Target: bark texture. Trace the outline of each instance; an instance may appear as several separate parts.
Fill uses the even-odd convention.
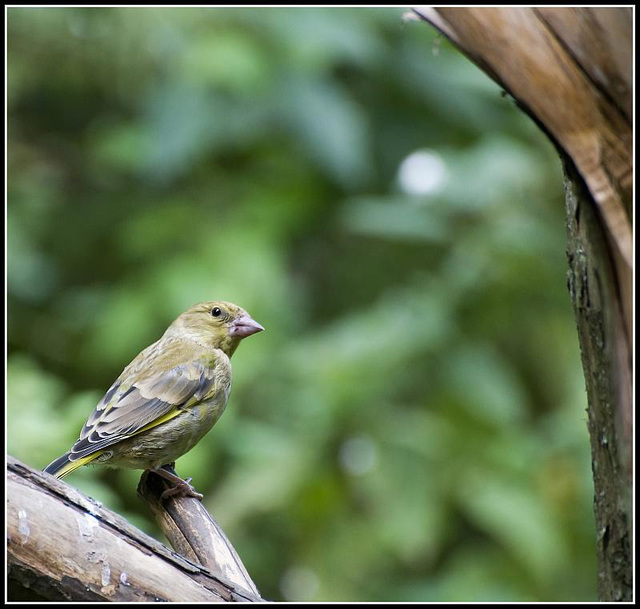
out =
[[[234,585],[249,590],[254,596],[259,597],[259,593],[235,550],[218,524],[206,510],[200,501],[191,497],[176,498],[169,501],[161,499],[162,494],[170,485],[159,476],[145,472],[141,478],[138,490],[139,495],[153,513],[156,521],[174,549],[182,555],[195,563],[202,565]]]
[[[7,474],[7,544],[9,600],[104,601],[168,601],[193,602],[262,601],[260,597],[226,538],[215,541],[215,547],[228,546],[226,553],[235,555],[234,564],[221,571],[216,570],[216,561],[209,555],[207,567],[191,557],[182,556],[135,528],[122,518],[63,482],[8,457]],[[192,506],[189,499],[168,499],[167,505],[180,501],[184,521],[191,524],[181,532],[188,541],[197,520],[202,517],[201,506]],[[214,544],[200,540],[199,547],[203,557],[214,550]]]
[[[575,311],[588,399],[588,416],[595,492],[594,505],[597,534],[599,598],[603,601],[626,601],[632,598],[631,507],[633,417],[632,406],[633,267],[632,186],[632,8],[448,8],[416,7],[413,12],[436,27],[485,72],[506,89],[551,139],[560,153],[565,172],[569,272],[568,285]]]

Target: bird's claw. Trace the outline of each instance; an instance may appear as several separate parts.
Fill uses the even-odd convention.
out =
[[[190,483],[191,478],[188,479],[184,480],[165,490],[161,495],[161,499],[165,499],[171,497],[182,497],[187,496],[202,500],[204,494],[198,493]]]
[[[168,463],[159,468],[152,470],[157,474],[172,484],[172,486],[161,493],[161,499],[165,499],[169,497],[179,497],[188,496],[196,498],[200,500],[204,497],[202,494],[197,492],[194,487],[190,484],[192,478],[183,479],[175,473],[174,463]]]

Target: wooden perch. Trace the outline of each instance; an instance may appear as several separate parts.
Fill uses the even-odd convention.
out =
[[[203,565],[213,573],[238,586],[248,589],[254,596],[259,597],[259,593],[236,552],[224,533],[199,500],[191,497],[183,497],[162,501],[161,494],[170,487],[167,481],[156,475],[145,472],[142,476],[138,488],[138,494],[147,504],[153,513],[156,521],[175,550],[193,562]]]
[[[156,476],[143,477],[139,492],[152,507],[168,538],[188,555],[182,556],[134,527],[122,518],[72,487],[9,456],[7,464],[7,537],[9,584],[18,583],[46,600],[101,601],[174,601],[187,602],[262,601],[255,586],[227,538],[197,500],[191,498],[165,499],[166,516],[157,494],[164,489]]]

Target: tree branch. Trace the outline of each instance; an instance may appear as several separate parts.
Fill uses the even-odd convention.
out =
[[[572,161],[597,205],[614,264],[617,284],[621,293],[620,304],[626,340],[630,343],[632,335],[632,285],[633,239],[630,219],[633,186],[631,121],[622,109],[631,106],[631,88],[626,85],[631,79],[631,9],[619,8],[448,8],[414,7],[414,13],[440,30],[466,55],[513,96]],[[603,82],[607,83],[607,96],[603,94]],[[610,99],[621,100],[614,105]]]
[[[161,495],[170,486],[168,482],[157,475],[144,472],[138,487],[138,494],[151,510],[158,524],[174,549],[192,561],[200,564],[235,585],[246,589],[259,598],[259,593],[236,552],[224,533],[199,500],[192,497],[184,497],[162,500]]]
[[[191,556],[208,555],[206,567],[176,553],[131,525],[119,516],[65,483],[32,468],[9,456],[7,464],[7,521],[8,575],[10,584],[16,583],[49,600],[98,601],[170,601],[193,602],[256,601],[262,600],[229,542],[209,516],[201,526],[195,521],[206,513],[200,504],[196,511],[189,505],[184,509],[183,500],[169,499],[169,505],[177,503],[184,517],[176,524],[188,523],[190,528],[183,529],[183,536],[196,551]],[[191,540],[191,531],[207,530],[209,536]],[[222,560],[217,553],[219,548],[225,548]]]
[[[633,170],[631,114],[632,100],[632,17],[631,8],[450,8],[416,7],[413,12],[436,27],[485,72],[504,87],[552,140],[560,152],[565,174],[569,272],[568,283],[576,318],[589,405],[589,424],[595,492],[594,504],[597,533],[599,599],[608,602],[632,599],[631,502],[633,422],[632,407],[632,348],[633,325],[632,276],[633,272],[631,206],[633,191]]]

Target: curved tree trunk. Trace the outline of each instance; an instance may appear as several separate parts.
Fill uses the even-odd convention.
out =
[[[565,175],[569,270],[568,285],[575,311],[587,391],[595,495],[594,502],[597,537],[599,598],[603,601],[626,601],[632,598],[631,513],[632,455],[632,271],[632,8],[445,8],[417,7],[413,12],[432,24],[509,93],[554,142],[562,158]]]

